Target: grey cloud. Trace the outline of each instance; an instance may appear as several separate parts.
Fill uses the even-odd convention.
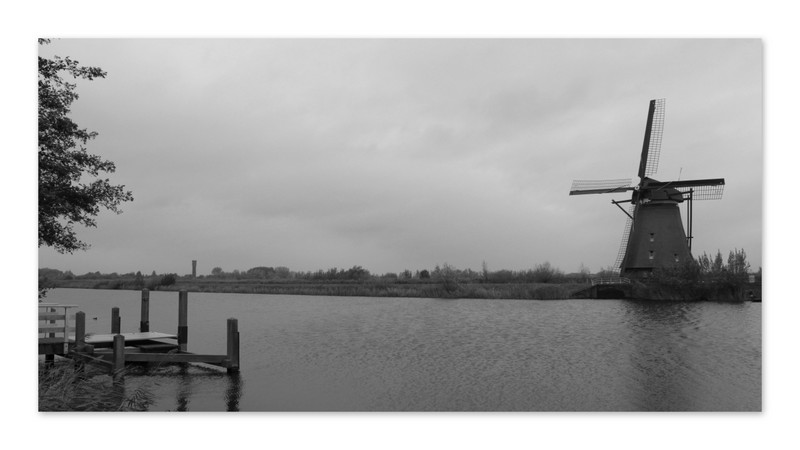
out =
[[[263,39],[209,40],[63,39],[42,50],[42,54],[59,53],[108,70],[109,78],[82,84],[74,112],[77,122],[101,134],[88,148],[118,163],[114,180],[131,188],[136,199],[121,216],[101,216],[97,229],[84,233],[94,247],[88,252],[66,257],[41,249],[39,265],[81,271],[177,270],[198,258],[202,267],[247,268],[260,264],[285,265],[297,270],[361,265],[375,272],[428,268],[444,262],[477,270],[484,259],[494,268],[527,268],[547,260],[569,272],[583,263],[596,270],[614,262],[624,219],[606,196],[568,197],[571,179],[635,177],[648,99],[667,96],[667,116],[660,176],[727,177],[725,199],[698,206],[695,224],[698,249],[745,247],[753,261],[760,261],[762,218],[761,44],[756,40],[539,40],[517,39],[389,40]]]

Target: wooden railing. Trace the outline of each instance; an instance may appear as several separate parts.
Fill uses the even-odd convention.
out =
[[[74,325],[70,327],[70,322],[74,323],[75,316],[67,314],[69,309],[77,307],[77,305],[67,305],[52,303],[38,303],[38,322],[39,344],[63,344],[63,349],[62,351],[65,355],[68,351],[70,333],[74,333],[75,329]]]
[[[590,280],[592,285],[611,284],[631,284],[631,280],[627,278],[623,277],[602,277],[598,278],[594,278]]]

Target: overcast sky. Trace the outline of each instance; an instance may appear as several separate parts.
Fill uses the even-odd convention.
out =
[[[753,39],[717,40],[379,39],[371,40],[301,39],[60,39],[40,48],[41,56],[62,55],[108,71],[108,78],[79,83],[80,98],[72,107],[77,124],[100,133],[87,149],[117,163],[111,180],[132,190],[135,200],[123,205],[124,214],[101,213],[97,229],[80,229],[79,237],[92,245],[88,251],[65,255],[39,248],[39,266],[73,271],[191,273],[191,260],[198,260],[198,274],[208,274],[213,267],[244,270],[257,266],[285,266],[298,271],[362,266],[374,273],[429,269],[447,262],[455,267],[524,270],[546,261],[568,273],[583,265],[595,272],[614,263],[626,216],[610,202],[626,195],[567,196],[573,179],[636,178],[649,99],[666,97],[666,119],[659,170],[653,178],[667,180],[725,177],[724,198],[694,203],[694,255],[743,248],[755,270],[762,264],[763,122],[762,41]]]

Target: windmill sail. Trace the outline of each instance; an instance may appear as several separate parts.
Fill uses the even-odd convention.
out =
[[[637,174],[640,181],[633,187],[630,179],[601,180],[575,180],[568,195],[618,193],[633,191],[629,200],[611,202],[625,212],[619,204],[630,202],[625,225],[615,265],[623,276],[647,278],[655,269],[675,266],[691,259],[692,200],[710,200],[722,198],[725,180],[721,178],[677,181],[659,181],[650,177],[658,170],[664,124],[665,99],[650,100],[643,144]],[[688,201],[688,236],[684,228],[679,205]]]
[[[574,180],[570,190],[569,195],[602,194],[607,193],[622,192],[635,189],[631,185],[631,179],[613,179],[609,180]]]
[[[668,181],[664,182],[653,180],[649,180],[644,184],[645,188],[656,191],[670,189],[675,189],[686,196],[691,193],[693,200],[716,200],[722,198],[725,182],[724,178],[716,178],[714,179],[684,180],[680,181]]]
[[[693,187],[682,187],[676,189],[687,195],[691,194],[693,200],[717,200],[722,198],[724,188],[724,184],[722,185],[717,185],[713,186],[705,185]]]
[[[665,99],[650,100],[647,121],[643,145],[638,173],[639,178],[649,177],[657,172],[660,155],[661,145],[663,133],[665,112]]]
[[[635,205],[629,205],[628,212],[627,211],[628,216],[623,231],[619,249],[614,265],[614,269],[618,274],[621,270],[622,262],[626,253],[633,222],[632,217],[635,217]]]

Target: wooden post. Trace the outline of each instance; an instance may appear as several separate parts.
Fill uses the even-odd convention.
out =
[[[178,328],[178,343],[180,352],[187,352],[188,334],[188,326],[187,322],[188,314],[188,292],[182,289],[179,293],[179,305]]]
[[[58,311],[54,308],[50,308],[49,307],[48,312],[52,313],[56,313]],[[52,338],[55,337],[55,334],[56,333],[52,332],[48,334],[48,337]],[[49,322],[49,324],[55,324],[56,322],[56,320],[52,319]]]
[[[113,307],[112,309],[111,330],[111,334],[120,334],[121,322],[119,312],[119,307]]]
[[[54,364],[55,359],[55,355],[53,354],[45,354],[45,364],[46,366],[50,366]],[[53,313],[57,312],[55,308],[50,308],[49,307],[48,312]],[[55,337],[55,333],[52,332],[47,335],[51,338]],[[56,322],[55,320],[51,320],[50,319],[49,324],[55,324]]]
[[[141,292],[141,318],[139,330],[141,332],[149,332],[149,293],[150,293],[148,289],[143,289]]]
[[[232,373],[239,372],[239,343],[238,320],[235,318],[229,318],[227,321],[227,353],[228,361],[227,372]]]
[[[125,356],[124,352],[125,342],[124,336],[120,334],[115,334],[113,341],[113,351],[112,374],[114,381],[118,381],[122,379],[125,363]]]
[[[70,332],[69,321],[68,308],[66,305],[64,308],[64,318],[63,341],[63,354],[66,356],[69,352],[69,330]]]
[[[76,314],[75,340],[76,346],[76,351],[82,351],[85,346],[85,313],[79,310]]]

